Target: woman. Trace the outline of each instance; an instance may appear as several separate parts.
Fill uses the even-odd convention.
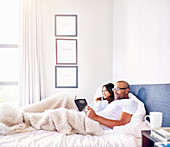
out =
[[[102,90],[102,97],[100,97],[96,98],[94,102],[89,106],[92,107],[95,112],[98,112],[104,109],[105,109],[105,107],[113,101],[114,101],[114,93],[112,89],[114,88],[114,84],[110,83],[103,85]]]

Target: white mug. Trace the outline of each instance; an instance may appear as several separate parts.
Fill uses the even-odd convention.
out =
[[[150,115],[146,115],[145,117],[145,121],[147,121],[146,118],[149,117],[150,121],[151,130],[153,128],[158,128],[162,126],[162,116],[163,116],[162,112],[150,112]]]

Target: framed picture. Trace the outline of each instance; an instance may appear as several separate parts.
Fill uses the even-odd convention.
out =
[[[78,88],[78,66],[55,66],[55,88]]]
[[[77,39],[56,39],[56,64],[77,64]]]
[[[61,37],[73,37],[77,36],[77,15],[55,15],[55,36],[58,37],[58,36]]]

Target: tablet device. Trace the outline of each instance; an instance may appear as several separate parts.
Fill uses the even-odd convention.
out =
[[[83,111],[87,105],[87,103],[86,99],[76,99],[74,100],[77,107],[79,111]]]

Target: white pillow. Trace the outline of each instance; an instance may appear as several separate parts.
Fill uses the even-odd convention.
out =
[[[138,103],[138,107],[136,111],[133,115],[131,119],[130,123],[138,122],[142,122],[143,121],[146,114],[146,109],[145,111],[144,103],[142,102],[135,96],[131,93],[129,93],[129,98],[134,100]]]
[[[94,100],[95,99],[99,97],[102,97],[102,87],[98,87],[94,96]]]

